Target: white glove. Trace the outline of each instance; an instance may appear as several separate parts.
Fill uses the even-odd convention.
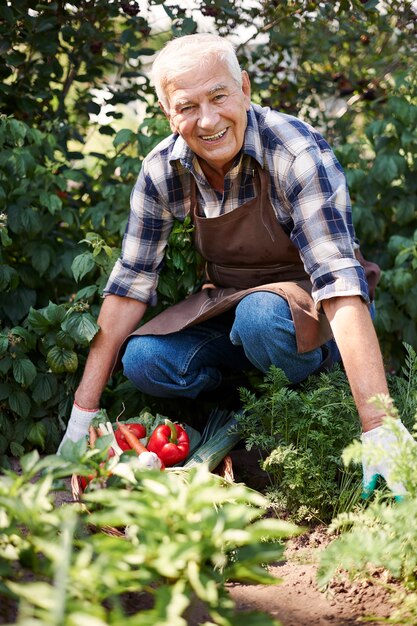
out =
[[[68,439],[75,442],[78,441],[87,435],[91,420],[97,415],[99,409],[84,409],[80,407],[74,402],[70,417],[66,431],[57,451],[58,456],[60,453],[63,445]]]
[[[392,430],[385,425],[380,426],[362,434],[362,442],[363,496],[366,498],[370,496],[374,490],[379,476],[383,477],[394,496],[400,497],[406,495],[406,490],[403,484],[399,482],[394,482],[392,475],[393,466],[395,466],[394,460],[400,453],[400,445],[402,441],[411,440],[415,443],[414,439],[400,420],[396,420],[394,429]]]

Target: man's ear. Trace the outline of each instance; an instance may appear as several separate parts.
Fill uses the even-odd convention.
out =
[[[158,103],[161,109],[168,120],[169,121],[172,132],[177,134],[179,132],[178,131],[173,123],[170,115],[165,108],[162,102],[158,100]]]
[[[158,101],[159,107],[160,107],[166,117],[169,119],[169,115],[165,108],[163,104],[159,99]]]
[[[241,74],[242,74],[242,91],[244,95],[245,98],[246,110],[250,110],[251,100],[251,86],[249,76],[246,70],[243,70]]]

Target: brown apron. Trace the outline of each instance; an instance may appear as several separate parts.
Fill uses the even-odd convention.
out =
[[[229,310],[247,295],[256,291],[266,291],[278,294],[288,301],[294,321],[298,351],[302,353],[315,349],[333,337],[330,326],[324,314],[317,311],[311,295],[311,282],[305,271],[298,251],[280,225],[268,195],[268,175],[258,165],[257,172],[258,197],[225,214],[213,218],[199,217],[195,182],[192,177],[191,192],[191,214],[195,228],[194,237],[195,246],[205,261],[208,280],[217,287],[205,288],[159,314],[136,330],[132,335],[166,335],[205,321]]]

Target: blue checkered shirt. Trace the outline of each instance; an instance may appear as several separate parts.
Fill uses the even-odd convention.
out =
[[[165,139],[144,159],[141,170],[131,196],[131,208],[121,251],[103,293],[130,297],[152,305],[156,304],[158,276],[163,263],[164,250],[175,218],[182,221],[190,210],[190,187],[191,175],[196,179],[200,211],[208,218],[232,211],[256,196],[254,172],[256,162],[269,173],[270,183],[269,194],[278,220],[299,251],[306,271],[311,278],[313,299],[318,307],[321,300],[337,296],[359,295],[369,303],[368,289],[363,269],[354,256],[355,243],[349,195],[343,171],[330,147],[317,131],[297,118],[253,104],[249,112],[243,147],[225,178],[223,194],[214,190],[207,181],[194,154],[179,135],[172,135]]]

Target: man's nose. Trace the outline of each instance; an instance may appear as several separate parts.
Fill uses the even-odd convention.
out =
[[[212,129],[216,126],[218,119],[218,114],[216,111],[214,106],[210,104],[205,104],[200,106],[199,117],[199,126],[203,128],[208,128]]]

